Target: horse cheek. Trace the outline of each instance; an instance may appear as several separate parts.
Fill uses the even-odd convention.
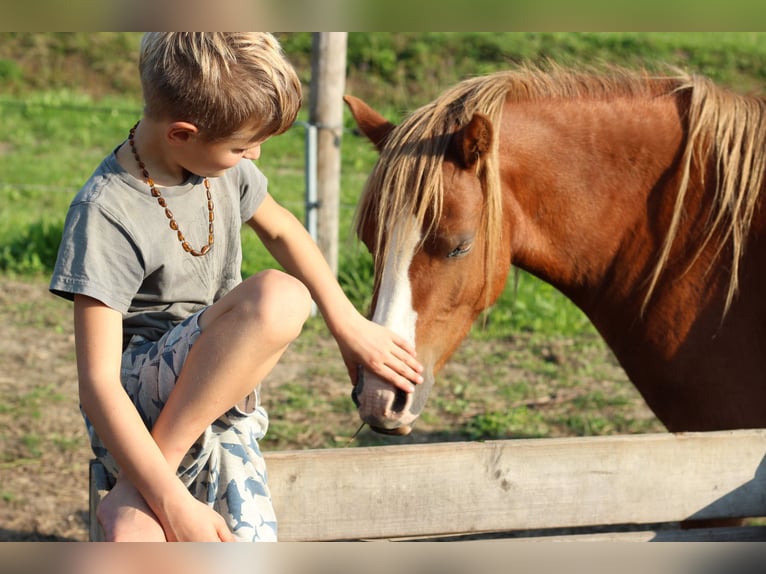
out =
[[[420,271],[416,274],[411,275],[412,290],[414,307],[418,317],[416,332],[417,349],[419,357],[428,360],[435,376],[455,351],[468,333],[473,322],[480,310],[474,310],[472,306],[465,302],[478,297],[481,290],[481,280],[469,266],[432,260],[430,266],[420,266]]]

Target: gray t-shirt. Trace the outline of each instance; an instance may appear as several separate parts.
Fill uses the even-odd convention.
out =
[[[50,292],[71,300],[78,294],[87,295],[122,313],[124,345],[136,334],[156,341],[165,331],[195,312],[213,303],[241,282],[242,252],[240,234],[243,222],[252,216],[267,194],[267,180],[251,161],[245,159],[221,176],[209,179],[214,206],[214,244],[205,256],[195,257],[184,251],[163,209],[151,194],[148,185],[132,176],[120,167],[113,152],[101,164],[72,201],[67,214],[57,260],[50,285]],[[208,242],[208,207],[202,178],[192,174],[182,185],[161,188],[161,192],[188,243],[197,250]]]

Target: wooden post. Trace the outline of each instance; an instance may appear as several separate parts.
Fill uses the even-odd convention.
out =
[[[89,540],[92,542],[100,542],[105,540],[104,533],[96,517],[96,511],[99,503],[106,495],[112,487],[111,481],[105,468],[97,459],[91,459],[89,466]]]
[[[313,34],[313,55],[309,122],[318,127],[317,150],[317,199],[319,205],[317,223],[317,244],[336,276],[338,268],[338,239],[340,183],[340,147],[342,132],[343,102],[342,98],[345,88],[347,32],[319,32]]]

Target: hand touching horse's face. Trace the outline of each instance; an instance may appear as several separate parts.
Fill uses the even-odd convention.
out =
[[[434,381],[434,377],[468,332],[474,320],[487,304],[485,252],[485,199],[481,183],[476,174],[475,163],[488,149],[491,142],[491,128],[486,119],[479,117],[460,129],[453,130],[443,158],[438,159],[444,190],[437,213],[432,206],[422,210],[424,189],[368,185],[360,214],[359,235],[377,261],[371,319],[390,328],[415,344],[419,359],[424,366],[424,382],[411,394],[402,393],[367,371],[361,372],[354,394],[361,418],[375,430],[392,434],[407,434],[423,409]],[[360,128],[382,153],[373,176],[386,181],[387,160],[394,152],[384,149],[395,127],[359,100],[346,98]],[[502,287],[508,268],[499,272],[500,288],[492,286],[493,299]],[[398,193],[406,194],[407,198],[391,199]]]

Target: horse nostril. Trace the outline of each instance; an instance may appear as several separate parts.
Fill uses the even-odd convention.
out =
[[[391,407],[392,412],[397,413],[402,412],[405,408],[407,404],[408,400],[408,393],[396,388],[394,401]]]
[[[399,389],[394,389],[394,397],[390,407],[390,411],[397,414],[402,412],[406,409],[409,402],[409,397],[407,393]],[[359,365],[357,373],[357,381],[351,391],[351,397],[357,408],[361,408],[360,396],[364,388],[365,380],[363,368]]]
[[[357,365],[357,380],[352,389],[351,396],[352,400],[357,408],[361,407],[360,406],[359,394],[362,390],[364,385],[364,374],[362,365]]]
[[[359,390],[358,386],[354,386],[352,389],[351,393],[351,397],[353,402],[358,409],[360,406],[360,401],[358,396],[358,392]]]

